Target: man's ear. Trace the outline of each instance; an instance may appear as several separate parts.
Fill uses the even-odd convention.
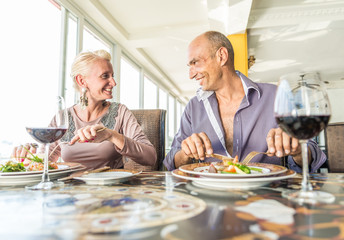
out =
[[[217,51],[217,55],[220,62],[220,65],[223,66],[227,63],[228,59],[228,52],[226,48],[222,47]]]

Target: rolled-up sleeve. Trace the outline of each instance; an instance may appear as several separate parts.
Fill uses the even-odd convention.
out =
[[[325,154],[319,147],[317,143],[312,140],[309,140],[307,144],[308,148],[311,152],[312,162],[309,169],[310,173],[314,173],[324,164],[327,159],[326,155]],[[297,172],[301,173],[302,171],[302,167],[298,166],[295,162],[291,156],[289,156],[288,159],[288,164],[289,168]]]

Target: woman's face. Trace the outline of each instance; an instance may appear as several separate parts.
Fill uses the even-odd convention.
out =
[[[87,85],[88,91],[89,97],[88,95],[89,100],[98,101],[102,101],[108,99],[113,99],[112,92],[114,86],[115,88],[116,83],[113,77],[113,71],[112,64],[108,61],[103,59],[99,59],[93,63],[89,66],[90,68],[88,74],[85,78]]]

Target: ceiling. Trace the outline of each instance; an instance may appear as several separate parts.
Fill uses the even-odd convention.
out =
[[[259,82],[277,82],[280,76],[289,72],[300,71],[317,71],[323,80],[327,82],[327,88],[344,88],[344,0],[210,0],[64,0],[60,0],[76,6],[102,28],[123,47],[127,49],[130,55],[141,63],[167,89],[183,100],[187,101],[195,94],[198,84],[188,78],[187,57],[187,47],[191,40],[201,33],[210,30],[217,30],[227,35],[247,32],[248,46],[248,56],[252,55],[256,58],[255,63],[249,70],[248,75],[252,80]]]

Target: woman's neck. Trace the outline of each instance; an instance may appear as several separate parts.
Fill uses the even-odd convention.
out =
[[[82,120],[86,122],[89,122],[94,120],[98,118],[104,114],[107,110],[110,104],[110,103],[103,101],[102,102],[92,103],[91,101],[85,109],[83,109],[79,106],[81,105],[76,105],[76,110],[78,117]]]

